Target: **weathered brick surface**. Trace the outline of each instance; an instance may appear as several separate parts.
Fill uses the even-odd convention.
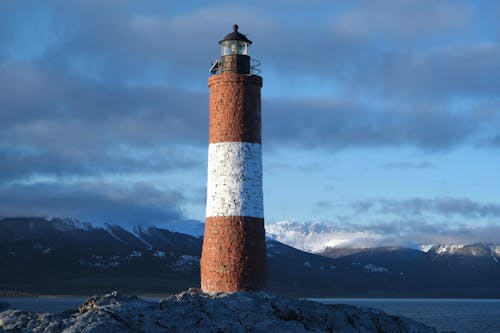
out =
[[[208,81],[210,92],[210,132],[209,143],[224,142],[246,142],[261,143],[261,95],[262,79],[260,76],[229,73],[225,73],[217,75],[211,76]]]
[[[228,292],[261,290],[265,288],[267,274],[265,237],[262,200],[261,124],[261,96],[262,78],[258,76],[230,73],[223,73],[209,78],[210,98],[210,124],[207,199],[207,214],[201,262],[201,287],[204,292]]]
[[[265,288],[267,271],[264,220],[259,218],[236,216],[226,217],[207,217],[205,227],[201,264],[201,289],[206,292],[228,292],[261,290]]]

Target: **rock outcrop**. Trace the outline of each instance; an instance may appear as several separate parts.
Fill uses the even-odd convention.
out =
[[[262,292],[256,293],[208,294],[191,289],[156,302],[151,302],[132,296],[123,296],[115,292],[102,296],[92,296],[76,310],[57,314],[40,314],[17,310],[7,310],[0,313],[0,332],[35,332],[74,333],[78,332],[95,333],[126,332],[154,333],[159,332],[323,332],[350,333],[359,332],[368,333],[372,332],[403,333],[437,333],[435,329],[406,318],[388,315],[379,310],[346,305],[327,305],[311,301],[281,297]]]

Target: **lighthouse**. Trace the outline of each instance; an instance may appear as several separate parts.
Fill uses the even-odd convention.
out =
[[[206,292],[229,292],[262,290],[266,287],[267,270],[263,204],[261,130],[261,97],[262,77],[253,74],[249,50],[252,43],[247,37],[238,31],[238,26],[234,24],[233,31],[220,41],[221,55],[210,70],[213,75],[207,80],[210,92],[209,109],[210,114],[208,160],[206,216],[201,262],[201,289]]]

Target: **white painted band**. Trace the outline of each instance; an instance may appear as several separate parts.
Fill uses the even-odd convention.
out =
[[[239,142],[221,142],[209,144],[208,152],[208,173],[206,217],[227,216],[240,216],[264,218],[263,207],[262,174],[262,159],[261,144],[257,143]]]

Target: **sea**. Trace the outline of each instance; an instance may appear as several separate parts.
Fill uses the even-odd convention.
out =
[[[408,317],[436,328],[440,332],[471,333],[500,333],[500,299],[363,299],[341,298],[315,298],[311,300],[327,304],[347,304],[382,309],[388,314]],[[49,312],[58,313],[71,309],[75,309],[84,302],[86,298],[72,297],[41,297],[37,298],[0,298],[0,302],[10,303],[10,309],[19,309],[41,313]],[[158,301],[158,298],[144,298],[150,301]]]

